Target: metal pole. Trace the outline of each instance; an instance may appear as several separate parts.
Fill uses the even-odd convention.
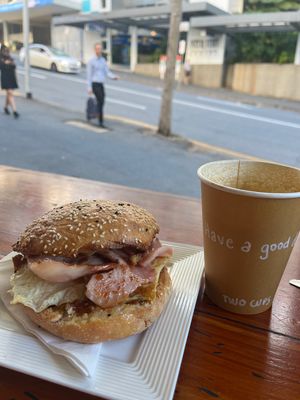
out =
[[[29,42],[29,28],[30,24],[29,15],[28,0],[23,0],[23,42],[25,53],[24,68],[25,66],[25,92],[26,98],[32,99],[32,94],[30,90],[30,63]]]

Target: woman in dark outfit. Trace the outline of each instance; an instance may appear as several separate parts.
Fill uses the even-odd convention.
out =
[[[5,114],[10,115],[9,106],[11,106],[13,113],[14,117],[17,118],[19,117],[19,113],[17,111],[13,93],[14,89],[18,88],[16,76],[16,66],[13,59],[10,55],[8,47],[4,46],[1,47],[0,56],[1,82],[1,88],[6,91],[6,98],[4,110]]]

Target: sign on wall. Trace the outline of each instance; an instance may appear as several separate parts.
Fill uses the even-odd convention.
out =
[[[16,1],[12,3],[1,3],[0,6],[0,13],[8,12],[17,11],[21,10],[23,7],[23,0],[19,0],[21,1]],[[53,4],[53,0],[29,0],[29,7],[31,8],[39,6],[44,6]]]
[[[227,12],[232,13],[242,13],[243,11],[244,4],[244,0],[209,0],[208,3]],[[189,0],[190,3],[198,3],[204,1],[202,0]]]
[[[102,12],[106,12],[111,11],[111,0],[82,0],[82,12],[85,13]]]
[[[216,35],[212,36],[206,35],[205,31],[202,31],[198,29],[191,29],[188,34],[187,47],[186,58],[191,65],[212,64],[223,64],[224,58],[225,49],[226,35]]]

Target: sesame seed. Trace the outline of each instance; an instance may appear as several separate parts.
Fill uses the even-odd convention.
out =
[[[67,249],[68,245],[67,244],[63,247],[66,249]]]

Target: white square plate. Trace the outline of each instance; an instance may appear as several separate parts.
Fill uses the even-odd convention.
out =
[[[173,290],[169,301],[161,317],[144,333],[122,340],[104,343],[102,349],[95,375],[91,378],[82,377],[63,357],[52,354],[35,338],[26,333],[23,329],[7,312],[0,299],[0,365],[7,368],[12,369],[90,394],[110,399],[123,400],[172,400],[197,297],[204,268],[204,260],[202,248],[193,246],[166,242],[165,244],[174,247],[173,265],[170,271],[173,285]],[[1,261],[0,263],[0,280],[1,278]],[[4,260],[10,259],[8,254]]]

